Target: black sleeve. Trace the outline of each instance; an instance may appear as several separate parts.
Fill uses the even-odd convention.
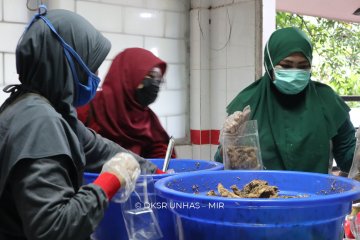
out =
[[[340,128],[339,127],[338,134],[332,139],[333,143],[333,155],[338,167],[344,172],[348,173],[351,167],[356,144],[355,132],[355,128],[348,117]]]
[[[62,155],[49,159],[24,159],[16,164],[8,181],[13,199],[18,212],[21,219],[25,235],[30,240],[52,240],[77,239],[88,239],[103,216],[108,203],[105,193],[98,186],[91,184],[82,187],[75,193],[70,175],[70,171],[75,168],[70,166],[71,161],[67,156]]]
[[[77,132],[78,132],[80,143],[82,144],[86,159],[86,171],[93,172],[100,172],[103,164],[117,153],[122,152],[127,152],[133,155],[140,165],[142,173],[154,173],[156,169],[156,165],[132,152],[125,149],[120,146],[114,142],[103,137],[93,131],[93,130],[86,127],[79,121]]]

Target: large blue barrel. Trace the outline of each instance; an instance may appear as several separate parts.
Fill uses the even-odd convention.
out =
[[[236,240],[240,239],[253,240],[277,240],[281,239],[304,240],[338,240],[343,239],[343,224],[345,216],[350,212],[352,201],[360,198],[360,183],[346,178],[325,174],[283,171],[243,171],[239,170],[225,171],[193,173],[187,173],[162,179],[156,182],[155,186],[156,194],[166,199],[168,204],[176,219],[176,229],[177,239],[191,240],[196,239],[219,239]],[[222,183],[229,190],[230,186],[236,184],[240,189],[254,179],[260,179],[278,187],[281,195],[303,196],[299,198],[273,198],[267,199],[255,198],[226,198],[215,196],[207,196],[206,193],[211,189],[216,190],[218,183]],[[196,185],[196,192],[193,191]]]
[[[97,240],[128,240],[125,224],[121,210],[121,204],[111,201],[109,207],[105,213],[104,219],[100,223],[96,230],[92,235],[92,239]],[[220,163],[212,161],[185,159],[172,159],[169,165],[169,169],[174,169],[175,173],[173,174],[157,174],[151,175],[154,181],[155,182],[163,178],[181,173],[194,171],[199,172],[207,170],[222,170],[224,166]],[[166,240],[175,238],[175,231],[172,213],[166,208],[157,208],[157,212],[159,220],[159,224],[163,235]],[[84,183],[87,184],[92,182],[97,178],[98,174],[90,173],[84,173]],[[149,160],[161,169],[164,161],[163,159],[151,159]],[[156,200],[156,203],[161,203],[166,201],[158,196],[155,196]],[[155,194],[154,192],[149,194]]]

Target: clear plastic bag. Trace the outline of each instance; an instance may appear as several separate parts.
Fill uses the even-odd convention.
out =
[[[355,238],[356,240],[360,240],[360,222],[357,216],[352,216],[348,215],[346,219],[350,221],[350,226],[351,232]]]
[[[360,181],[360,129],[359,127],[356,133],[356,145],[353,158],[352,165],[349,172],[348,177],[349,178],[356,179],[354,180]]]
[[[352,234],[355,238],[356,240],[360,240],[360,220],[359,216],[360,207],[359,203],[352,205],[352,210],[351,214],[346,216],[345,221],[349,221],[350,223],[350,230]],[[351,238],[346,238],[349,239]]]
[[[163,237],[159,224],[156,209],[151,207],[153,202],[154,205],[156,199],[155,195],[154,182],[152,176],[141,175],[138,180],[135,187],[135,191],[134,191],[126,202],[122,203],[122,212],[123,216],[129,239],[132,240],[152,240],[159,239]]]
[[[227,133],[222,133],[222,140],[223,156],[224,168],[233,170],[237,169],[252,170],[259,169],[263,169],[263,165],[261,155],[259,139],[257,124],[257,120],[251,120],[243,123],[235,134]]]

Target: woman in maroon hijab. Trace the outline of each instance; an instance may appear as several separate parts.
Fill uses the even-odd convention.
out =
[[[102,90],[97,92],[96,96],[89,104],[77,109],[79,119],[88,127],[93,129],[101,135],[117,143],[123,147],[145,158],[164,158],[169,140],[169,136],[161,125],[156,114],[147,106],[156,100],[163,78],[167,66],[165,62],[158,58],[149,51],[141,48],[128,48],[116,56],[102,85]],[[172,157],[176,157],[174,151]]]

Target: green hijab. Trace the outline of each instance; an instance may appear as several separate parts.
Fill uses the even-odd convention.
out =
[[[294,95],[284,95],[277,90],[267,71],[262,78],[250,85],[237,95],[227,108],[228,115],[241,110],[249,104],[252,111],[250,118],[258,121],[260,144],[263,162],[266,169],[292,170],[314,172],[328,173],[330,154],[330,141],[336,135],[339,128],[345,121],[348,116],[349,108],[342,100],[329,86],[310,80],[309,84],[301,93]],[[271,35],[264,53],[264,65],[271,74],[273,68],[270,62],[270,56],[274,66],[278,64],[281,60],[294,53],[299,52],[303,54],[311,64],[312,58],[312,45],[305,33],[298,29],[293,27],[277,30]]]

